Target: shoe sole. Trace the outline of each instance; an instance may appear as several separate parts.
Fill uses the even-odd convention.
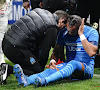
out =
[[[35,86],[35,87],[44,86],[48,85],[47,84],[45,78],[41,78],[39,77],[35,79],[35,84],[34,82]]]
[[[7,75],[8,65],[6,65],[6,69],[4,74],[1,75],[0,82],[1,80],[0,84],[6,84]]]
[[[22,74],[22,69],[21,68],[17,63],[14,67],[14,71],[13,69],[14,73],[14,74],[18,82],[19,86],[21,85],[22,86],[21,76]]]
[[[22,86],[26,87],[27,85],[28,84],[24,84],[28,82],[24,79],[24,81],[23,82],[21,75],[22,77],[23,71],[19,64],[16,64],[14,67],[14,71],[13,69],[14,73],[14,74],[18,82],[19,86]],[[23,75],[23,77],[24,77],[24,76]]]
[[[40,79],[38,78],[36,78],[35,81],[34,85],[35,83],[35,87],[37,87],[41,86]]]

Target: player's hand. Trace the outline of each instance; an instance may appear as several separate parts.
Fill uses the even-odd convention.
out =
[[[58,72],[59,69],[57,67],[56,62],[53,62],[49,64],[49,69],[56,69]]]
[[[23,6],[27,11],[28,9],[29,7],[30,9],[30,3],[28,2],[23,2]]]
[[[56,67],[56,62],[53,62],[49,63],[49,69],[55,69]]]
[[[79,36],[83,34],[84,30],[84,22],[85,18],[82,18],[82,22],[79,28],[78,32]]]
[[[63,28],[66,24],[62,23],[66,20],[62,19],[60,19],[58,25],[59,28]]]

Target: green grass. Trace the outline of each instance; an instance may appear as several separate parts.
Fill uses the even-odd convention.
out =
[[[94,73],[96,74],[100,74],[100,68],[94,68]]]
[[[19,86],[15,77],[13,74],[10,75],[7,80],[7,84],[5,85],[0,85],[0,90],[100,90],[100,75],[99,77],[100,73],[100,68],[95,68],[94,71],[94,73],[98,75],[99,76],[95,76],[91,79],[86,80],[74,81],[66,79],[59,81],[58,81],[51,83],[45,87],[45,86],[40,87],[36,88],[34,87],[36,86],[32,85],[25,87],[19,87]],[[14,64],[8,60],[5,61],[8,63],[8,64],[13,66]],[[47,65],[49,63],[49,59],[48,61]],[[49,52],[52,52],[52,48],[51,51]]]
[[[51,82],[48,86],[44,87],[46,86],[36,88],[34,87],[36,86],[32,85],[25,87],[19,87],[16,79],[14,76],[15,75],[10,75],[12,76],[8,77],[7,81],[7,85],[4,85],[0,86],[0,90],[32,90],[30,89],[35,90],[100,90],[100,77],[98,77],[94,76],[92,79],[80,81],[73,81],[65,79],[63,80],[52,83]]]
[[[7,84],[5,85],[0,85],[0,90],[100,90],[100,76],[95,76],[91,79],[86,80],[74,81],[66,79],[59,81],[57,81],[53,83],[51,83],[47,86],[46,87],[44,86],[36,88],[34,87],[36,86],[32,85],[25,87],[19,87],[16,79],[14,75],[12,74],[8,77],[7,82]],[[100,68],[95,68],[94,71],[95,74],[100,75]],[[9,61],[5,61],[8,63],[13,66],[13,65],[14,64]]]

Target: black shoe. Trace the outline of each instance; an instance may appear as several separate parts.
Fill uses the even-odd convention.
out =
[[[0,80],[1,78],[0,83],[1,84],[3,84],[1,85],[6,84],[7,75],[8,65],[9,64],[3,63],[1,65],[0,76]]]

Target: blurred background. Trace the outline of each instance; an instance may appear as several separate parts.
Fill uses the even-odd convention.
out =
[[[12,24],[21,17],[26,14],[32,9],[30,8],[27,12],[27,9],[26,11],[22,5],[23,4],[23,0],[12,0],[12,11],[9,16],[9,19],[8,24]]]
[[[12,13],[11,11],[8,23],[11,24],[12,24],[21,17],[26,14],[30,11],[31,11],[31,8],[27,10],[23,8],[25,7],[22,6],[23,2],[23,0],[12,0]],[[87,20],[87,22],[90,22],[90,15]],[[99,24],[99,35],[100,33],[100,23]],[[98,21],[100,22],[100,20]]]

